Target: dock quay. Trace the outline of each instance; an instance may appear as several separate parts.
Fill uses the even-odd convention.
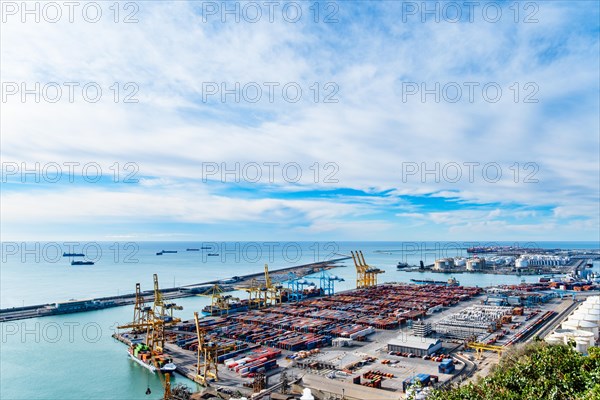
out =
[[[469,377],[481,368],[485,369],[497,356],[482,356],[485,350],[501,352],[513,345],[529,341],[538,336],[542,336],[570,312],[576,303],[571,296],[562,297],[551,291],[548,283],[513,285],[499,288],[500,293],[476,287],[446,286],[426,284],[384,283],[365,288],[348,290],[328,296],[313,297],[220,316],[209,316],[197,319],[203,342],[215,347],[214,359],[218,369],[218,380],[210,380],[211,387],[224,393],[240,393],[248,397],[261,395],[252,389],[259,377],[264,376],[267,382],[263,390],[276,391],[284,372],[295,388],[311,388],[317,398],[338,397],[343,393],[346,399],[379,399],[400,398],[417,376],[424,386],[442,386]],[[198,382],[197,353],[200,345],[198,332],[194,321],[181,321],[166,329],[164,352],[177,364],[177,373]],[[115,334],[117,339],[127,343],[127,331]],[[598,291],[578,292],[576,298],[584,298]]]
[[[42,317],[62,314],[83,312],[115,307],[130,305],[135,303],[135,293],[111,296],[80,300],[71,300],[66,302],[41,304],[21,307],[6,308],[0,310],[0,322]],[[211,285],[218,284],[222,287],[223,291],[233,290],[233,285],[222,284],[222,280],[212,280],[204,282],[162,289],[163,298],[167,300],[194,296],[198,294],[203,294]],[[290,272],[294,272],[299,277],[311,274],[323,269],[330,269],[338,267],[337,263],[348,259],[351,257],[341,257],[335,259],[272,270],[271,275],[276,278]],[[264,273],[258,272],[241,276],[235,281],[235,286],[241,286],[248,285],[252,279],[260,278]],[[150,301],[154,301],[154,294],[152,290],[142,291],[143,296]]]

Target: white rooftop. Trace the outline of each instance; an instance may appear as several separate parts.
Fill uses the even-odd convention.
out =
[[[396,338],[389,341],[388,344],[399,346],[402,346],[426,350],[440,342],[440,339],[427,338],[409,335],[401,335]]]

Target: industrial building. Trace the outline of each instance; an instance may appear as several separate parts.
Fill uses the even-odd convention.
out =
[[[484,258],[472,258],[466,261],[466,269],[469,271],[479,271],[484,269],[486,265],[486,262]]]
[[[438,351],[442,348],[442,344],[441,340],[437,339],[428,338],[409,335],[401,335],[396,338],[389,341],[387,347],[389,351],[394,352],[411,353],[420,357],[425,355],[429,355]]]
[[[442,319],[435,325],[436,332],[452,337],[463,339],[495,331],[502,322],[503,319],[509,318],[513,311],[512,307],[480,305],[469,307]]]
[[[442,271],[447,270],[454,268],[455,264],[454,263],[454,259],[450,258],[443,258],[435,261],[434,266],[434,270]]]
[[[412,334],[415,336],[421,337],[425,337],[429,336],[432,332],[432,328],[431,323],[426,323],[420,320],[417,321],[412,324]]]

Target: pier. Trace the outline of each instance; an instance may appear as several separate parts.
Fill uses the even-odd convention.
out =
[[[75,300],[59,303],[50,303],[20,307],[9,308],[0,310],[0,322],[2,322],[70,313],[83,312],[135,304],[135,293],[116,296],[109,296],[90,299]],[[203,294],[205,289],[214,284],[220,284],[225,291],[233,290],[233,285],[221,284],[221,280],[213,280],[205,282],[161,289],[164,300],[196,296],[198,294]],[[350,257],[341,257],[335,259],[272,270],[272,276],[284,275],[292,271],[299,277],[315,273],[322,269],[330,269],[338,267],[336,263],[350,259]],[[263,272],[258,272],[240,276],[234,286],[241,286],[248,285],[252,279],[263,277]],[[150,301],[154,301],[154,294],[152,290],[142,291],[142,295]]]

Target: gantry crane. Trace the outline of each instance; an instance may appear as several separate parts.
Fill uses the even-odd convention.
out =
[[[467,347],[475,349],[476,353],[477,359],[480,359],[484,351],[488,350],[489,351],[493,351],[497,353],[499,357],[503,354],[501,353],[507,349],[504,346],[490,345],[482,343],[472,342],[468,342]]]
[[[264,267],[265,283],[265,306],[281,304],[282,302],[282,295],[283,289],[282,285],[278,284],[273,284],[273,283],[269,275],[268,266],[266,263]]]
[[[248,293],[248,309],[259,309],[263,307],[265,303],[264,297],[265,291],[264,289],[254,277],[250,283],[249,287],[237,287],[236,290],[242,290]]]
[[[320,285],[321,293],[326,296],[332,296],[335,292],[335,282],[338,281],[340,282],[345,281],[344,279],[334,275],[329,274],[323,267],[321,273],[318,277],[310,277],[307,279],[319,279]]]
[[[217,361],[219,348],[215,342],[206,342],[206,329],[200,328],[198,312],[194,312],[194,317],[198,339],[197,359],[196,370],[196,377],[195,381],[205,386],[209,385],[209,380],[218,381],[218,365]]]
[[[160,292],[157,273],[153,275],[154,285],[154,302],[152,310],[148,314],[149,316],[148,321],[152,326],[148,325],[147,343],[151,348],[161,352],[163,351],[165,339],[165,325],[171,326],[181,322],[181,319],[174,317],[173,312],[175,310],[181,310],[184,308],[174,303],[165,303],[162,293]]]
[[[229,295],[223,295],[223,289],[216,283],[207,294],[202,295],[211,297],[211,314],[214,315],[213,311],[218,310],[218,315],[228,314],[231,307],[231,302],[234,301],[240,302],[240,299]]]
[[[356,267],[357,273],[357,289],[371,287],[377,285],[377,275],[386,272],[378,268],[370,267],[365,261],[364,256],[361,251],[357,251],[356,254],[352,251],[351,252],[352,258]]]
[[[135,300],[133,321],[131,323],[119,326],[118,329],[131,329],[133,334],[138,334],[146,332],[146,342],[148,342],[148,332],[154,324],[152,314],[152,308],[145,305],[145,300],[141,292],[140,284],[136,282],[136,295]]]
[[[288,287],[288,301],[299,301],[305,298],[304,290],[305,286],[314,286],[314,283],[307,280],[299,277],[290,271],[288,274],[288,279],[286,280]]]

